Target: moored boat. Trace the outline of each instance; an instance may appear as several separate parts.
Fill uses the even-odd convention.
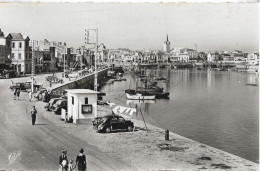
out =
[[[155,95],[143,95],[139,93],[134,94],[130,94],[126,93],[126,95],[127,99],[132,100],[155,100]]]

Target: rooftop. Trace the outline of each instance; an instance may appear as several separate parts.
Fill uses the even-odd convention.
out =
[[[88,89],[69,89],[65,91],[68,91],[66,92],[77,94],[98,94],[99,92]]]
[[[11,37],[12,35],[12,40],[24,40],[24,39],[21,33],[10,33]]]

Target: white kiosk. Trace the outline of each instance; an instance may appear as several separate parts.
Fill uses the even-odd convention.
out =
[[[68,89],[70,90],[66,90],[68,95],[68,111],[67,109],[68,115],[67,117],[68,119],[72,117],[73,121],[73,123],[77,124],[82,123],[86,123],[88,119],[92,119],[95,117],[97,117],[97,95],[99,92],[88,89]]]

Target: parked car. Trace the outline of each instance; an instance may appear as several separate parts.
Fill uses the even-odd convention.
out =
[[[38,99],[38,100],[42,100],[43,94],[44,93],[48,90],[44,88],[35,93],[34,97]]]
[[[46,104],[45,109],[46,107],[48,111],[49,109],[49,111],[53,109],[53,106],[57,101],[63,99],[61,98],[54,98],[50,99],[50,101]]]
[[[21,82],[15,83],[12,85],[10,87],[11,90],[15,89],[20,88],[20,90],[30,90],[31,88],[31,81],[28,81],[24,83]],[[42,86],[38,84],[34,84],[34,88],[36,88],[40,89],[41,87]]]
[[[14,84],[10,86],[10,88],[11,90],[19,88],[21,90],[26,90],[30,88],[30,84],[26,83],[14,83]]]
[[[100,120],[98,120],[98,125],[96,126],[98,131],[100,132],[104,132],[109,133],[112,131],[126,130],[127,131],[133,131],[134,125],[134,123],[133,122],[129,120],[125,120],[122,116],[116,115],[112,114],[114,115],[103,116],[105,117],[100,118]]]
[[[54,113],[60,115],[61,114],[61,110],[63,109],[67,110],[67,99],[60,99],[62,100],[58,100],[53,106],[53,109]]]

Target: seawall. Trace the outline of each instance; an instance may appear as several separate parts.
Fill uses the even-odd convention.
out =
[[[51,94],[55,95],[59,95],[60,96],[65,94],[65,90],[70,89],[94,89],[94,79],[95,77],[94,72],[92,73],[82,77],[75,80],[73,80],[63,84],[57,85],[56,86],[52,88]],[[107,71],[110,69],[109,68],[102,70],[98,71],[97,79],[99,84],[103,84],[107,77]]]

